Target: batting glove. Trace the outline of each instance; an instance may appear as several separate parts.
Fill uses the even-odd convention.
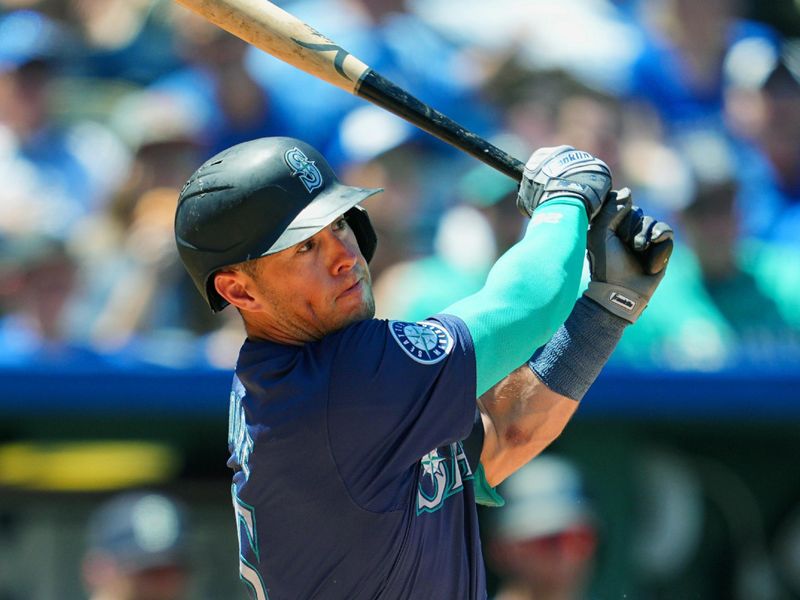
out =
[[[584,203],[590,222],[598,214],[611,188],[611,172],[605,163],[586,152],[577,150],[570,146],[563,146],[541,148],[535,151],[526,163],[517,198],[517,205],[521,212],[530,217],[536,207],[552,198],[568,196],[578,198]]]
[[[625,188],[617,192],[611,192],[608,200],[590,227],[587,244],[591,281],[584,295],[590,298],[612,313],[632,323],[636,320],[644,309],[664,275],[673,244],[673,231],[669,225],[644,214],[639,208],[633,205],[630,190]]]

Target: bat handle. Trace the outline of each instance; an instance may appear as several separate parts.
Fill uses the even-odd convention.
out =
[[[356,94],[400,117],[444,141],[464,151],[517,182],[521,180],[524,167],[523,163],[419,100],[371,69],[367,69],[355,89]]]

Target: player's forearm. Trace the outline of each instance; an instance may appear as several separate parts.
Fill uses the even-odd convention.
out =
[[[481,460],[487,482],[494,487],[545,449],[563,430],[578,406],[576,402],[547,388],[526,364],[516,370],[483,395],[478,401],[484,423],[485,432]]]
[[[536,210],[523,239],[499,259],[490,271],[485,285],[479,292],[451,306],[442,312],[459,316],[466,324],[472,336],[476,354],[477,396],[482,394],[530,357],[534,349],[544,344],[565,320],[577,295],[583,263],[588,222],[585,208],[579,200],[567,198],[550,201]]]
[[[487,481],[494,486],[541,452],[562,432],[589,387],[593,383],[618,343],[627,322],[607,311],[594,301],[584,297],[578,300],[566,321],[546,344],[535,352],[530,361],[509,375],[479,399],[485,430],[484,444],[481,460]]]

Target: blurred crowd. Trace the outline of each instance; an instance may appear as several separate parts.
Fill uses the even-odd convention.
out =
[[[379,315],[419,320],[479,288],[492,261],[516,240],[525,224],[513,204],[517,183],[374,107],[242,43],[169,0],[0,0],[0,367],[53,363],[231,367],[243,335],[235,312],[209,313],[178,261],[171,227],[178,191],[193,170],[214,153],[240,141],[270,135],[298,136],[320,149],[346,183],[386,188],[366,204],[381,241],[372,265]],[[280,3],[397,84],[523,161],[538,146],[570,144],[602,157],[612,168],[616,187],[630,186],[636,203],[675,226],[678,243],[667,278],[641,321],[627,332],[613,360],[642,367],[713,370],[739,364],[790,365],[800,360],[800,41],[752,18],[744,0],[459,0],[293,0]]]

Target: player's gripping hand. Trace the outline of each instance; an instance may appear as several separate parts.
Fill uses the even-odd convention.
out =
[[[525,166],[517,197],[517,205],[521,212],[530,217],[536,207],[552,198],[568,196],[579,198],[585,205],[590,222],[598,214],[611,188],[611,172],[605,163],[586,152],[576,150],[571,146],[563,146],[541,148],[535,151],[528,160]]]
[[[589,231],[587,247],[590,264],[591,280],[585,295],[616,315],[631,322],[635,321],[644,309],[664,275],[673,244],[673,231],[669,225],[644,214],[639,208],[633,206],[630,189],[624,188],[617,192],[610,192],[608,200],[592,223]]]

